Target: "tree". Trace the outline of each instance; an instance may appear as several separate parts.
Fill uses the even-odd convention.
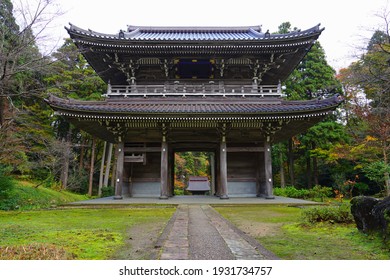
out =
[[[36,112],[32,104],[36,103],[43,104],[38,100],[43,88],[42,78],[46,72],[47,66],[51,61],[40,53],[37,44],[43,32],[56,14],[47,11],[52,7],[53,0],[38,0],[35,8],[29,3],[20,1],[16,9],[10,0],[2,0],[0,6],[0,141],[0,164],[9,165],[17,172],[23,172],[30,168],[34,158],[29,158],[32,153],[30,149],[32,144],[27,138],[33,134],[24,134],[29,126],[25,123],[34,119],[29,115]]]
[[[52,94],[62,97],[68,98],[90,100],[99,100],[106,89],[106,85],[88,64],[85,59],[75,46],[71,39],[66,39],[63,45],[52,55],[53,61],[48,69],[50,74],[45,76],[44,80],[46,88],[45,92],[45,96]],[[85,189],[73,177],[84,177],[84,167],[89,165],[89,187],[88,192],[92,194],[93,179],[95,162],[95,158],[99,158],[101,151],[94,147],[99,147],[101,143],[100,141],[91,140],[90,136],[74,127],[64,119],[59,116],[52,120],[55,128],[57,139],[63,142],[63,163],[61,181],[64,188],[68,187],[68,180],[72,183],[69,187],[74,190],[79,192]],[[88,163],[85,150],[87,143],[93,143],[89,145],[91,151],[91,159]],[[79,157],[79,168],[75,168],[76,161],[70,162],[73,158]],[[103,155],[100,158],[104,161]]]
[[[318,40],[286,81],[286,94],[289,99],[296,100],[304,100],[330,96],[342,92],[340,83],[338,81],[335,77],[337,72],[327,63],[324,50]]]
[[[332,120],[325,120],[308,129],[308,131],[300,137],[301,147],[305,152],[308,166],[307,173],[308,185],[311,186],[313,182],[315,186],[320,184],[319,175],[319,163],[328,164],[329,152],[336,143],[350,143],[350,138],[346,131],[345,126]],[[337,172],[333,168],[332,172]],[[338,172],[340,172],[339,168]]]
[[[285,92],[289,100],[307,100],[315,98],[322,98],[342,93],[342,88],[340,83],[336,78],[336,72],[327,62],[324,50],[319,42],[317,41],[285,82],[286,88]],[[295,177],[294,170],[294,166],[298,163],[306,167],[300,166],[299,170],[305,170],[305,175],[301,176],[307,179],[305,185],[312,186],[311,177],[317,184],[318,180],[318,166],[317,157],[311,154],[310,150],[316,149],[317,137],[323,137],[324,135],[320,136],[313,132],[321,130],[321,122],[312,128],[311,133],[303,134],[292,139],[287,143],[278,144],[275,149],[283,153],[287,153],[287,157],[281,154],[275,157],[275,161],[278,165],[282,179],[284,177],[284,168],[283,170],[284,161],[287,160],[289,171],[290,183],[294,184],[298,183]],[[289,22],[284,22],[279,27],[279,33],[289,33],[298,29],[292,26]],[[334,122],[334,119],[327,119],[324,123]],[[299,157],[298,161],[293,157]],[[297,149],[303,147],[305,149]]]
[[[367,177],[374,181],[384,184],[387,194],[390,195],[389,162],[390,142],[390,55],[389,12],[386,8],[380,16],[384,23],[383,28],[375,31],[372,36],[367,46],[364,54],[347,68],[340,71],[339,78],[343,84],[344,89],[348,98],[347,109],[347,125],[351,127],[355,141],[349,150],[348,156],[354,158],[358,165],[358,167],[364,171]]]
[[[175,187],[179,189],[183,189],[187,184],[189,176],[206,176],[210,177],[210,172],[209,153],[205,152],[183,152],[179,153],[175,153]]]

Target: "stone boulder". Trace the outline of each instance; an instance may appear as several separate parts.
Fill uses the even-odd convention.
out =
[[[360,196],[358,197],[354,197],[351,201],[351,212],[355,220],[358,229],[366,233],[374,231],[381,231],[386,237],[389,233],[390,217],[390,197],[386,197],[385,199],[381,200],[370,197]]]

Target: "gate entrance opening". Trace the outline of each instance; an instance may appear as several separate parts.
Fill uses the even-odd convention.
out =
[[[210,151],[181,151],[174,153],[174,173],[173,175],[174,195],[215,195],[215,153]]]

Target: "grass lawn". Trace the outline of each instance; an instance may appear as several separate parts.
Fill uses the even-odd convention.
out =
[[[58,205],[65,204],[70,202],[84,200],[89,199],[88,196],[84,195],[77,194],[70,192],[64,190],[60,191],[49,188],[41,187],[43,186],[34,187],[34,183],[26,181],[15,180],[15,186],[10,192],[7,201],[0,201],[0,209],[5,210],[12,210],[16,209],[23,210],[28,210],[54,207]]]
[[[133,246],[129,240],[135,239],[143,234],[147,236],[145,229],[161,230],[175,211],[174,207],[146,207],[144,208],[130,208],[112,209],[108,208],[98,209],[77,209],[21,211],[0,211],[0,259],[18,259],[22,258],[39,259],[105,259],[124,258],[123,254],[118,255],[118,251],[125,251],[132,252],[125,246]],[[139,255],[135,256],[127,255],[126,259],[143,258]],[[131,231],[138,227],[138,232]]]
[[[325,223],[320,223],[313,225],[302,225],[301,218],[302,209],[294,207],[282,206],[238,206],[220,207],[216,206],[215,209],[246,233],[257,239],[263,246],[274,253],[282,259],[293,260],[318,260],[329,259],[338,260],[348,259],[353,260],[390,259],[390,245],[388,241],[387,245],[380,236],[368,236],[359,232],[356,228],[354,224],[344,225]]]

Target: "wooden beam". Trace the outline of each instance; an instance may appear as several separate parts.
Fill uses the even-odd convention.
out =
[[[227,152],[264,152],[264,148],[262,147],[227,147]]]
[[[123,178],[124,158],[124,142],[119,142],[117,146],[117,152],[116,150],[117,156],[116,172],[115,181],[115,194],[114,199],[123,199],[122,194]]]
[[[125,147],[124,150],[127,153],[138,153],[155,152],[161,152],[162,147]]]
[[[143,163],[144,161],[144,156],[142,155],[138,156],[124,156],[124,162],[129,163],[134,162],[139,163]]]

